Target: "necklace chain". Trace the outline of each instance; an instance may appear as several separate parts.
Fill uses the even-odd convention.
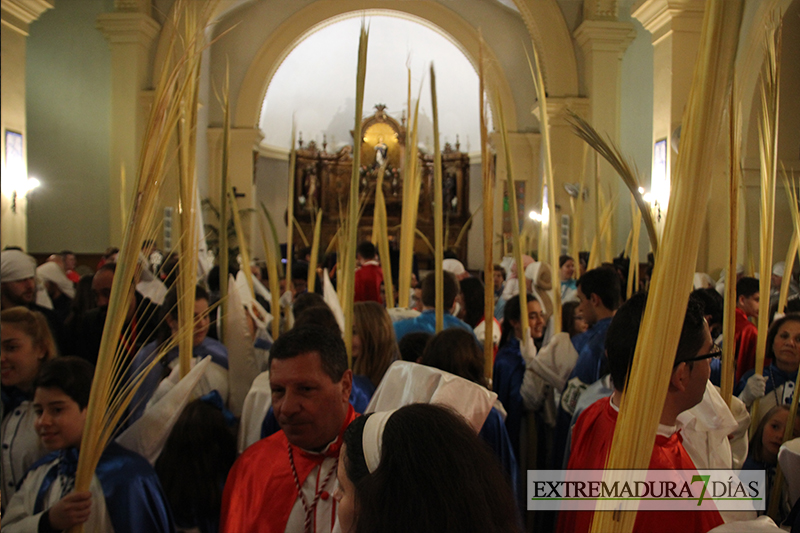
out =
[[[307,502],[302,490],[297,473],[293,457],[293,453],[291,444],[287,442],[288,455],[293,476],[294,481],[298,492],[298,496],[303,506],[305,516],[304,527],[304,533],[313,533],[313,514],[317,504],[325,487],[338,467],[338,458],[320,485],[310,505]],[[320,473],[322,468],[320,463]]]

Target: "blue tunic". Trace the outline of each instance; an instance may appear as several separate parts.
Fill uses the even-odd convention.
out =
[[[436,333],[436,327],[435,310],[425,310],[419,316],[394,323],[395,335],[398,343],[404,336],[409,333],[419,332]],[[473,329],[466,323],[449,313],[444,313],[443,318],[443,329],[456,328],[460,328],[470,332],[474,335]]]
[[[511,337],[499,350],[496,356],[493,371],[493,390],[498,394],[498,398],[503,405],[507,413],[505,423],[515,457],[519,457],[520,435],[524,408],[520,390],[525,371],[525,363],[521,354],[519,340],[515,337]]]

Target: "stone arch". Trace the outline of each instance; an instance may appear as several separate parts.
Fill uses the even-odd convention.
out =
[[[459,49],[476,69],[479,55],[479,32],[451,11],[437,4],[415,1],[399,3],[387,10],[384,3],[374,1],[366,3],[359,0],[321,0],[295,13],[265,40],[246,72],[238,93],[233,121],[234,127],[257,127],[263,102],[270,82],[281,63],[297,44],[322,27],[360,12],[392,16],[404,16],[416,22],[429,26],[445,36]],[[517,128],[517,107],[509,84],[501,68],[492,66],[487,74],[487,82],[495,82],[487,89],[503,98],[507,125],[512,132]],[[497,65],[498,61],[488,46],[485,50],[491,65]],[[369,9],[373,3],[376,9]]]

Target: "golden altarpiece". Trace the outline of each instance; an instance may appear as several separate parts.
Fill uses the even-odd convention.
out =
[[[345,216],[349,195],[353,161],[353,146],[346,146],[334,153],[327,152],[327,142],[323,141],[321,149],[313,140],[305,145],[301,139],[296,152],[294,212],[299,225],[310,242],[313,235],[313,214],[318,209],[322,209],[321,246],[323,251],[335,234],[340,223],[340,217]],[[402,208],[405,149],[405,119],[398,121],[385,113],[386,106],[380,104],[375,106],[376,113],[363,119],[359,186],[362,199],[366,194],[364,210],[358,226],[358,241],[370,240],[372,232],[378,169],[388,159],[383,185],[387,216],[390,244],[394,249],[399,241]],[[452,249],[463,261],[466,257],[466,238],[456,245],[457,236],[470,217],[468,209],[469,155],[460,151],[460,145],[457,141],[454,148],[447,142],[442,150],[444,225],[447,238],[446,247]],[[433,173],[433,154],[419,150],[419,160],[422,176],[419,200],[417,228],[432,244],[434,240]],[[430,264],[434,254],[423,238],[415,238],[415,252],[423,264]]]

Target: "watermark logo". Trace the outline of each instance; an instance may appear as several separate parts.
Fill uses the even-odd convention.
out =
[[[665,511],[742,511],[765,510],[766,486],[764,470],[748,470],[737,473],[728,470],[529,470],[528,475],[528,510],[563,510],[586,511],[602,510],[643,511],[652,510]]]

